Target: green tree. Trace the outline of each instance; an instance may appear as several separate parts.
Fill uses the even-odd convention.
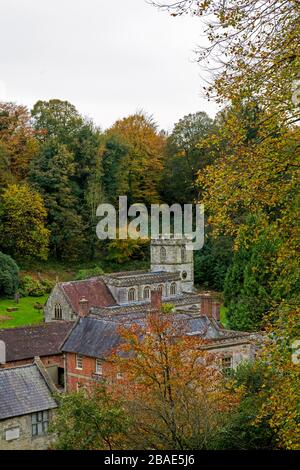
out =
[[[76,393],[63,395],[58,396],[59,407],[52,426],[52,431],[55,433],[56,439],[53,447],[58,450],[109,450],[120,448],[122,444],[120,438],[121,434],[127,430],[130,420],[123,408],[121,401],[113,400],[110,395],[106,392],[104,384],[101,386],[93,389],[88,392],[81,391]]]
[[[4,254],[5,253],[0,252],[0,296],[9,296],[14,295],[17,289],[19,280],[18,279],[19,268],[13,259],[9,256]]]
[[[196,182],[198,172],[211,162],[211,155],[206,149],[199,146],[200,142],[209,135],[213,127],[213,120],[204,112],[198,112],[183,117],[179,122],[175,124],[171,135],[167,138],[167,142],[165,150],[165,166],[161,183],[161,189],[162,199],[171,204],[175,202],[183,204],[193,202],[199,199],[199,193],[200,189]]]
[[[48,253],[49,235],[49,231],[45,226],[47,213],[42,196],[27,184],[18,185],[12,184],[7,187],[2,194],[0,210],[1,231],[0,236],[0,247],[7,253],[18,259],[35,259],[33,258],[47,259]]]

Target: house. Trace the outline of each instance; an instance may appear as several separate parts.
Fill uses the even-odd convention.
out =
[[[45,322],[60,321],[75,321],[78,317],[81,310],[88,311],[95,309],[109,309],[118,311],[135,305],[142,306],[145,310],[150,303],[150,290],[155,289],[161,290],[163,302],[168,303],[172,302],[179,306],[186,305],[200,304],[200,300],[194,292],[193,261],[193,251],[189,245],[190,241],[185,238],[178,239],[174,238],[161,237],[151,241],[151,266],[149,271],[118,272],[80,281],[63,282],[56,284],[49,297],[44,310]]]
[[[51,438],[48,432],[48,426],[58,405],[52,395],[56,390],[42,363],[37,359],[34,364],[26,365],[10,368],[0,369],[0,450],[43,450],[49,448],[51,442]]]
[[[64,360],[63,355],[60,349],[61,344],[73,325],[73,322],[52,322],[39,325],[29,326],[24,327],[0,330],[0,340],[5,347],[5,353],[2,362],[0,357],[0,369],[19,366],[33,363],[35,357],[39,357],[44,365],[56,386],[64,386]]]
[[[121,325],[126,328],[134,324],[145,325],[147,315],[151,314],[151,310],[161,311],[161,291],[151,291],[151,306],[148,306],[148,310],[139,310],[137,306],[127,307],[126,313],[122,310],[118,313],[107,314],[102,310],[95,309],[90,313],[80,317],[62,345],[62,349],[65,354],[66,371],[65,375],[66,383],[65,387],[67,391],[75,391],[102,380],[109,368],[107,357],[121,342],[119,331]],[[233,369],[241,362],[254,356],[256,346],[250,333],[227,330],[219,323],[218,312],[213,301],[209,298],[205,298],[200,310],[195,307],[176,309],[170,318],[178,323],[182,322],[184,334],[196,336],[200,339],[199,344],[220,359],[223,369]],[[204,347],[202,339],[206,341]]]

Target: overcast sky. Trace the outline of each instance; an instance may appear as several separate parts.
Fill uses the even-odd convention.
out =
[[[204,110],[213,118],[217,109],[217,105],[202,98],[201,70],[195,61],[194,48],[203,41],[199,19],[187,17],[173,18],[168,13],[159,11],[142,0],[1,0],[0,13],[0,98],[31,106],[39,99],[47,100],[57,98],[72,102],[82,114],[90,117],[105,130],[118,119],[142,109],[153,115],[160,127],[169,130],[178,119],[189,113]]]

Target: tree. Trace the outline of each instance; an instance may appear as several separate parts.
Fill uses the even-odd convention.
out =
[[[219,430],[213,443],[213,448],[218,449],[252,450],[267,449],[269,450],[277,448],[277,444],[274,429],[273,431],[268,422],[267,416],[258,423],[257,417],[261,410],[264,400],[261,393],[264,390],[265,382],[264,378],[267,370],[267,365],[259,361],[252,362],[246,362],[240,364],[234,374],[234,379],[238,385],[243,388],[240,402],[237,408],[230,414],[224,427]],[[271,386],[274,377],[269,378],[269,386]]]
[[[18,286],[18,277],[19,269],[17,265],[13,259],[9,256],[4,254],[5,253],[0,252],[0,296],[11,296],[15,293]]]
[[[0,245],[3,250],[9,254],[19,259],[25,258],[30,259],[38,258],[47,260],[49,239],[50,232],[45,226],[47,213],[42,196],[27,184],[18,185],[12,184],[7,187],[2,194],[0,212],[1,227],[0,240]]]
[[[41,144],[40,156],[39,160],[45,163],[45,155],[49,155],[49,149],[52,148],[52,159],[60,147],[60,152],[68,153],[70,165],[64,168],[64,176],[60,182],[58,181],[62,176],[62,172],[57,172],[56,183],[69,188],[62,192],[65,201],[58,202],[57,209],[61,207],[61,212],[65,214],[67,222],[66,226],[62,230],[62,250],[57,247],[60,243],[58,234],[54,235],[58,230],[58,216],[56,221],[52,239],[53,255],[61,257],[65,254],[74,258],[82,256],[94,258],[98,242],[96,235],[96,208],[104,199],[102,187],[101,132],[91,121],[82,117],[71,103],[55,99],[48,101],[38,101],[33,108],[32,113],[34,126]],[[35,180],[35,184],[41,184],[41,189],[45,194],[49,191],[49,200],[54,195],[50,187],[46,188],[39,177],[39,181],[31,174]],[[36,170],[41,165],[38,160],[35,165]],[[81,228],[81,234],[79,234],[79,224]],[[70,233],[75,229],[74,236]],[[75,235],[78,239],[75,245]],[[54,245],[53,239],[57,240]],[[77,224],[78,228],[73,227]]]
[[[201,348],[202,342],[197,338],[186,335],[186,321],[169,313],[160,315],[152,312],[143,324],[140,323],[120,330],[122,344],[110,359],[112,364],[111,385],[112,393],[122,396],[133,422],[127,434],[128,448],[155,449],[209,449],[210,441],[229,413],[238,405],[239,393],[213,364],[213,357]],[[118,379],[114,379],[116,370],[121,375]]]
[[[209,118],[205,112],[199,112],[185,116],[176,123],[171,134],[167,139],[165,152],[166,156],[165,161],[165,166],[161,183],[161,192],[163,200],[170,204],[175,203],[191,203],[199,199],[199,193],[200,189],[196,183],[198,172],[211,162],[211,155],[203,148],[199,146],[200,142],[209,135],[213,127],[213,120]]]
[[[0,186],[5,186],[10,183],[21,181],[27,176],[30,161],[38,154],[38,143],[35,138],[35,134],[30,122],[30,114],[26,107],[7,102],[0,102]]]
[[[30,170],[30,182],[43,194],[48,213],[48,225],[51,231],[50,244],[51,254],[58,259],[76,259],[83,248],[84,241],[82,232],[84,227],[81,216],[77,213],[76,206],[78,201],[74,194],[72,181],[71,179],[75,172],[74,155],[67,148],[64,144],[60,144],[55,138],[51,139],[42,145],[40,157],[32,162]]]
[[[136,202],[150,204],[159,202],[159,196],[158,187],[163,167],[163,152],[165,141],[163,135],[159,134],[153,119],[141,113],[137,113],[121,120],[117,121],[107,132],[108,139],[114,138],[114,147],[109,146],[103,155],[104,165],[107,163],[115,173],[114,177],[120,194],[120,188],[124,188],[128,197],[129,205]],[[118,176],[121,176],[121,184],[119,188],[119,180]],[[120,142],[116,146],[116,141]]]
[[[82,391],[70,394],[61,395],[58,397],[59,407],[54,419],[51,430],[55,433],[54,449],[61,450],[111,450],[115,448],[121,447],[120,436],[127,430],[130,420],[123,408],[122,402],[114,400],[110,397],[103,384],[101,387],[96,387],[88,391]]]

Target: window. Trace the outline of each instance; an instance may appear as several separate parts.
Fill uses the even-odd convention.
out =
[[[176,284],[175,282],[171,284],[170,289],[170,295],[176,295]]]
[[[161,247],[160,252],[160,260],[161,262],[165,262],[166,260],[166,249],[163,247]]]
[[[56,305],[55,303],[54,316],[56,320],[62,320],[62,308],[60,304],[58,302]]]
[[[120,372],[119,371],[116,375],[116,377],[119,381],[120,380],[123,378],[123,374]]]
[[[82,370],[83,368],[83,357],[80,355],[76,355],[76,369]]]
[[[103,374],[102,361],[100,359],[96,359],[96,363],[95,372],[97,375],[101,375]]]
[[[31,416],[32,430],[32,436],[41,436],[46,434],[48,429],[49,417],[49,413],[46,409],[46,411],[41,411],[37,413],[33,413]]]
[[[150,287],[146,287],[144,288],[143,297],[145,299],[149,299],[150,297]]]
[[[136,293],[134,288],[130,288],[132,289],[129,289],[128,294],[128,301],[135,301],[136,299]]]
[[[187,273],[188,272],[184,271],[182,273],[182,278],[184,281],[187,277]]]
[[[226,356],[222,358],[222,369],[225,375],[230,375],[232,371],[232,356]]]
[[[158,288],[158,292],[159,290],[162,296],[164,295],[164,286],[163,285],[159,285]]]

